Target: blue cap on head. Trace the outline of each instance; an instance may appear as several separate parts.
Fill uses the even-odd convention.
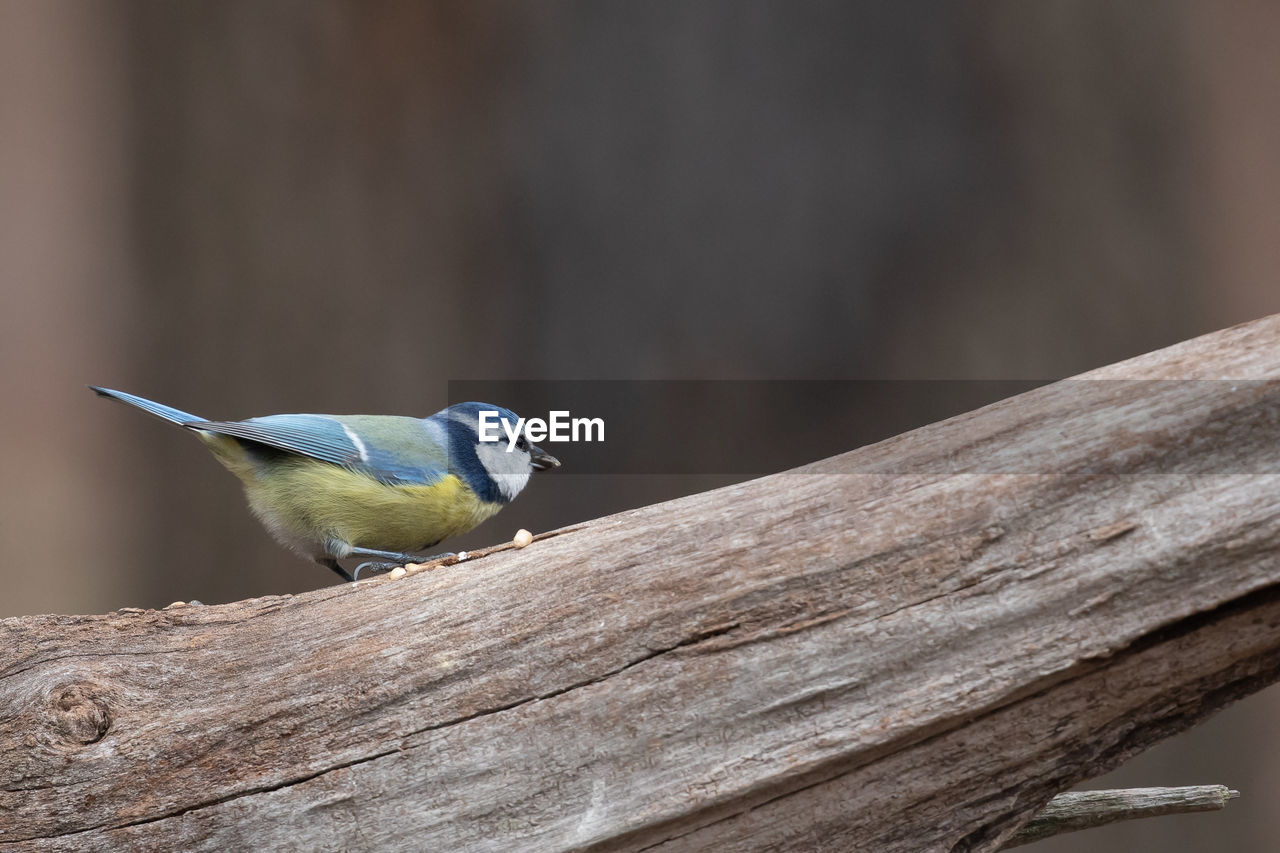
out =
[[[507,430],[514,431],[520,423],[519,415],[503,407],[475,401],[454,404],[427,419],[443,426],[448,447],[449,469],[460,476],[482,501],[506,504],[516,496],[527,480],[529,467],[527,450],[512,454],[507,451],[509,436]],[[495,438],[493,442],[482,442],[480,436],[482,413],[487,425],[486,434]],[[485,444],[490,444],[493,450],[482,449]]]

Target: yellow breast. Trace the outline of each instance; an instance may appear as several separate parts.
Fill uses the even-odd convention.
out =
[[[354,546],[393,551],[417,551],[470,530],[500,510],[502,505],[483,501],[457,476],[449,474],[433,485],[387,485],[358,472],[302,456],[282,456],[264,468],[248,459],[236,442],[207,441],[216,457],[243,481],[252,511],[281,539],[307,553],[335,538]]]

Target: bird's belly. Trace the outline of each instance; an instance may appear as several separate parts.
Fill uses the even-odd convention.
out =
[[[470,530],[497,512],[502,505],[480,500],[461,479],[451,474],[430,485],[388,485],[359,473],[325,463],[300,459],[273,465],[268,476],[243,477],[251,508],[281,540],[307,553],[321,553],[327,540],[337,539],[353,546],[393,551],[416,551]]]

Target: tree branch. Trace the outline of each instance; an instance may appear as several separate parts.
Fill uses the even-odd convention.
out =
[[[0,640],[0,850],[186,849],[571,850],[997,850],[1049,798],[1275,680],[1280,672],[1280,440],[1280,336],[1275,316],[1198,339],[793,471],[589,522],[532,545],[428,572],[219,606],[4,620]]]
[[[1019,846],[1060,834],[1132,819],[1224,809],[1230,800],[1239,796],[1239,792],[1220,785],[1164,788],[1133,788],[1070,792],[1057,795],[1013,836],[1002,849]]]

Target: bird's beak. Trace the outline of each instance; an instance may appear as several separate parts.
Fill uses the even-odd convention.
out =
[[[539,447],[535,445],[531,445],[529,449],[531,457],[530,463],[534,470],[541,471],[561,466],[559,460],[547,453]]]

